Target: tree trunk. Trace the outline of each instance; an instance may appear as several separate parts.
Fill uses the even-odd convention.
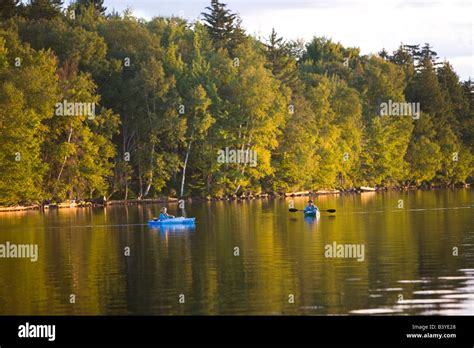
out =
[[[125,182],[125,195],[124,200],[126,201],[128,198],[128,180],[126,177]]]
[[[207,194],[210,194],[211,192],[211,186],[212,174],[209,173],[206,177],[206,182]]]
[[[140,167],[140,164],[138,167],[139,189],[140,189],[139,198],[140,198],[140,200],[143,195],[143,185]]]
[[[60,171],[57,178],[57,182],[59,182],[60,179],[66,163],[68,156],[65,156],[62,164],[61,167]],[[71,127],[68,137],[67,143],[69,144],[71,140],[73,131],[73,128]]]
[[[180,197],[182,197],[184,193],[185,178],[188,159],[192,143],[192,140],[190,140],[186,154],[183,169],[182,180],[181,184]]]
[[[155,148],[155,144],[153,144],[150,156],[150,169],[151,171],[147,186],[145,192],[143,196],[146,197],[148,194],[151,188],[153,178],[154,170],[154,163],[153,163]]]
[[[249,139],[247,143],[247,151],[250,151],[250,146],[252,138],[252,134],[250,134],[249,137]],[[244,175],[246,167],[248,163],[244,162],[242,167],[241,174]],[[236,195],[240,189],[241,187],[241,185],[238,185],[237,189],[234,191],[234,195]],[[241,149],[243,152],[245,148],[245,144],[243,144]]]

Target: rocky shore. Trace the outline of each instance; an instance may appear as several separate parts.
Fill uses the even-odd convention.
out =
[[[460,188],[470,188],[470,184],[458,184],[460,185],[442,186],[404,186],[387,188],[385,187],[373,187],[363,186],[355,188],[345,189],[333,189],[312,191],[310,190],[281,193],[274,192],[266,193],[245,193],[240,195],[207,197],[188,197],[182,199],[187,202],[202,201],[234,201],[264,199],[271,199],[293,197],[298,197],[341,194],[362,194],[368,192],[405,191],[410,191],[422,189],[428,190],[433,189]],[[14,212],[30,210],[42,210],[46,211],[55,209],[74,208],[99,207],[122,205],[147,204],[154,204],[159,203],[168,204],[179,203],[180,199],[175,197],[161,197],[157,198],[118,200],[110,200],[100,199],[85,201],[73,200],[57,203],[53,203],[35,204],[22,206],[22,205],[6,207],[0,207],[0,213],[7,212]]]

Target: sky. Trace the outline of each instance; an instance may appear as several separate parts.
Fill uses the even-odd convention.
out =
[[[383,48],[390,52],[396,49],[401,43],[410,44],[423,44],[428,42],[438,54],[441,60],[448,60],[462,79],[474,78],[473,17],[473,0],[292,0],[224,0],[230,10],[239,14],[247,32],[263,39],[268,37],[273,26],[279,35],[287,39],[301,38],[308,41],[314,36],[324,36],[350,47],[359,47],[362,54],[377,53]],[[120,12],[127,8],[131,8],[135,16],[148,19],[158,16],[178,15],[192,21],[197,20],[204,8],[210,4],[210,0],[104,0],[108,10],[114,9]]]

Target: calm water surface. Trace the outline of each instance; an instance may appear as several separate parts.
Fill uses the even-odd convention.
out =
[[[288,213],[288,199],[187,204],[186,214],[197,218],[196,229],[150,229],[145,222],[159,213],[160,205],[127,206],[87,209],[67,209],[38,212],[0,213],[0,243],[39,244],[39,258],[36,263],[26,259],[0,259],[0,314],[162,314],[166,315],[205,314],[284,315],[371,314],[474,315],[474,190],[441,190],[428,192],[378,193],[320,197],[316,202],[322,209],[336,208],[336,215],[322,214],[320,220],[305,219],[300,213]],[[325,258],[325,246],[332,243],[363,244],[365,252],[363,262],[353,258]],[[304,208],[305,199],[296,197],[294,206]],[[172,215],[177,212],[177,204],[168,206]],[[69,303],[71,293],[76,296],[76,304]],[[184,294],[185,304],[179,303],[179,294]],[[123,255],[126,247],[130,247],[130,256]],[[453,248],[457,248],[459,256],[453,256]],[[294,303],[289,303],[290,295],[294,295]],[[397,209],[402,199],[404,209]],[[234,256],[237,246],[241,255]]]

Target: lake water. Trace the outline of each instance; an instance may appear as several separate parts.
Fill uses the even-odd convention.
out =
[[[235,202],[187,203],[186,215],[196,217],[196,229],[149,229],[146,220],[158,215],[161,204],[59,210],[0,213],[0,243],[38,244],[39,254],[37,263],[26,259],[0,258],[0,314],[34,315],[39,314],[146,314],[159,315],[230,314],[247,315],[410,314],[435,315],[474,314],[474,190],[452,190],[376,193],[319,197],[316,202],[321,209],[337,208],[337,214],[322,213],[319,220],[305,219],[301,213],[288,213],[289,199],[261,200]],[[364,252],[360,258],[327,257],[327,251],[335,242],[336,246],[356,243]],[[295,208],[304,208],[306,198],[294,198]],[[174,215],[177,211],[177,204],[170,204],[169,211]],[[126,247],[130,248],[130,256],[125,255]]]

